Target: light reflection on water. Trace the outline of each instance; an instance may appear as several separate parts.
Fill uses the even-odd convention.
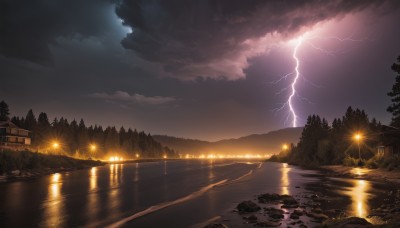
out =
[[[212,182],[215,177],[214,170],[213,171],[214,167],[214,162],[215,161],[211,160],[208,162],[210,163],[209,167],[209,171],[208,178],[209,182]]]
[[[96,189],[97,187],[97,167],[92,167],[90,171],[90,190],[92,191]]]
[[[351,173],[361,177],[362,176],[369,173],[371,170],[369,169],[356,167],[356,168],[351,169],[350,173],[351,171]]]
[[[280,168],[282,174],[281,179],[281,184],[282,188],[281,193],[283,195],[288,195],[290,194],[289,187],[290,183],[289,178],[289,173],[291,170],[287,163],[282,163],[282,165],[281,170]]]
[[[47,198],[43,205],[44,207],[44,211],[43,222],[42,226],[47,227],[60,227],[64,226],[65,207],[63,198],[61,194],[62,181],[62,177],[60,173],[55,173],[50,176],[50,182],[48,187],[48,191]]]
[[[346,195],[350,197],[352,203],[351,204],[351,209],[350,211],[353,216],[362,217],[360,218],[365,218],[367,217],[369,213],[369,209],[368,200],[370,198],[370,194],[368,193],[371,188],[371,184],[369,181],[363,180],[349,180],[352,185],[351,187],[346,187],[342,192]]]

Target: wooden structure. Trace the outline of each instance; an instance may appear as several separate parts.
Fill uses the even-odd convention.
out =
[[[30,131],[20,128],[10,121],[0,121],[0,148],[15,149],[20,149],[27,148],[31,144]]]
[[[400,156],[400,129],[394,127],[383,125],[382,124],[380,135],[380,144],[377,148],[378,157],[379,156],[383,157],[396,156]]]

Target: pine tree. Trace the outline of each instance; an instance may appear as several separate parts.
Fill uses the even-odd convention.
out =
[[[9,107],[7,103],[2,100],[0,103],[0,121],[7,121],[9,118]]]
[[[393,63],[392,67],[391,68],[393,71],[397,73],[395,80],[396,80],[393,86],[392,85],[392,89],[388,94],[391,98],[392,104],[386,110],[392,114],[392,120],[391,125],[395,127],[400,127],[400,55],[397,60],[398,63]]]

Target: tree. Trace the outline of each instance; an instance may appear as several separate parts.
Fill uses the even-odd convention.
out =
[[[27,114],[25,119],[24,126],[26,129],[32,131],[35,127],[37,123],[36,118],[32,110],[33,109],[30,109]]]
[[[392,86],[392,90],[387,95],[391,97],[392,104],[386,110],[392,114],[392,118],[391,125],[395,127],[400,127],[400,55],[397,59],[397,63],[393,63],[392,67],[391,68],[393,71],[397,73],[394,85]]]
[[[2,100],[0,103],[0,121],[7,121],[9,118],[9,107],[7,103]]]

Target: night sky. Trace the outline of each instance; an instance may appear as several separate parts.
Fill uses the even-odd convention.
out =
[[[12,115],[24,116],[31,107],[37,116],[42,110],[51,118],[64,116],[70,120],[83,118],[87,125],[94,124],[131,127],[151,133],[209,140],[237,137],[255,133],[261,133],[292,126],[292,119],[289,108],[285,103],[292,92],[290,86],[294,78],[295,61],[292,55],[299,38],[303,39],[298,51],[300,77],[296,85],[296,92],[292,104],[298,116],[298,126],[304,125],[308,114],[317,114],[331,121],[336,117],[341,117],[349,105],[362,109],[385,124],[389,123],[391,115],[385,111],[391,100],[386,94],[394,83],[395,74],[389,68],[400,54],[400,1],[339,0],[335,1],[283,1],[201,0],[197,1],[177,0],[95,0],[0,0],[0,100],[5,100],[9,104]]]

